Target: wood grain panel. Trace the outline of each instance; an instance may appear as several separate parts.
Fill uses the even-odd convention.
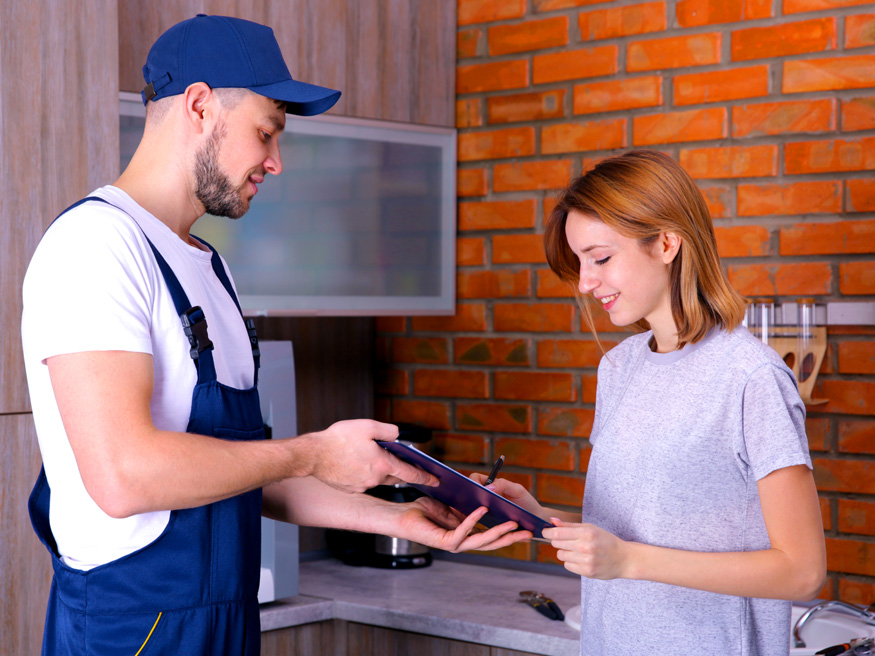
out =
[[[236,2],[229,0],[159,0],[148,2],[123,1],[119,5],[120,61],[120,86],[122,90],[139,92],[143,88],[142,67],[152,43],[169,26],[200,13],[233,16],[267,24],[273,28],[292,75],[297,79],[339,89],[344,93],[330,113],[348,116],[454,127],[455,123],[455,33],[456,3],[430,0],[307,0]]]
[[[261,656],[308,656],[312,655],[329,656],[347,656],[345,637],[345,622],[340,620],[319,622],[266,632],[262,633],[262,641]]]
[[[41,0],[30,2],[0,0],[0,181],[0,359],[0,413],[24,412],[29,410],[20,344],[21,285],[26,267],[46,225],[61,211],[97,186],[113,181],[118,173],[117,13],[115,0]]]
[[[349,622],[347,631],[348,653],[358,656],[407,656],[415,654],[417,656],[490,656],[490,647],[443,638],[354,623]]]
[[[0,415],[0,435],[2,439],[2,456],[0,460],[0,524],[3,528],[0,534],[0,606],[0,654],[39,654],[52,569],[50,556],[33,532],[27,510],[27,499],[40,468],[41,461],[32,416],[28,414],[17,415]]]

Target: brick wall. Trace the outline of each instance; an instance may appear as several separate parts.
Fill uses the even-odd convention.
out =
[[[431,451],[464,471],[484,471],[500,452],[507,457],[504,474],[531,488],[544,503],[578,508],[589,455],[598,350],[569,295],[546,266],[541,240],[544,219],[556,190],[597,159],[634,147],[657,148],[675,156],[700,184],[714,217],[721,253],[733,284],[748,297],[773,296],[782,301],[813,295],[818,301],[875,300],[875,3],[854,0],[458,0],[457,96],[458,156],[458,303],[456,316],[378,319],[380,371],[377,406],[381,419],[422,423],[438,430]],[[830,580],[822,595],[869,604],[875,597],[875,327],[829,327],[829,346],[814,396],[830,399],[827,404],[809,407],[808,431],[827,535]],[[500,556],[552,562],[552,549],[538,545],[517,545]],[[599,323],[608,347],[626,337],[601,316]]]

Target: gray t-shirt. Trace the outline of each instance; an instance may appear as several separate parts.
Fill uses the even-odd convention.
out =
[[[804,426],[805,412],[794,377],[777,354],[741,327],[730,333],[715,328],[704,340],[669,354],[653,353],[648,346],[651,332],[629,337],[605,356],[599,366],[595,419],[591,439],[593,450],[587,474],[582,519],[627,540],[690,551],[729,552],[768,549],[769,541],[758,497],[757,481],[777,469],[800,464],[811,466]],[[581,655],[706,653],[747,656],[787,655],[789,643],[790,603],[785,601],[735,597],[647,581],[582,579]]]

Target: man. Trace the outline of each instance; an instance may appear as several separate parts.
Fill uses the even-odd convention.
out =
[[[238,219],[245,213],[265,176],[283,170],[278,143],[287,112],[309,116],[330,109],[341,93],[292,80],[270,28],[239,19],[200,15],[170,28],[153,45],[144,68],[147,115],[144,136],[128,168],[114,184],[99,189],[58,217],[33,256],[24,284],[23,343],[30,391],[44,468],[29,502],[34,526],[53,557],[55,572],[48,608],[43,649],[44,654],[259,654],[258,592],[260,513],[298,523],[390,534],[449,550],[497,548],[531,536],[508,523],[482,533],[471,533],[484,508],[463,519],[430,499],[395,505],[361,494],[368,488],[393,480],[430,484],[433,477],[392,457],[374,441],[395,439],[397,427],[368,420],[340,421],[324,431],[285,440],[265,441],[257,394],[257,341],[244,323],[224,261],[208,246],[190,235],[193,224],[206,212]]]

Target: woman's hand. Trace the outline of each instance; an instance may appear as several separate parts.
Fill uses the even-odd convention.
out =
[[[492,550],[501,548],[517,542],[532,539],[532,532],[523,530],[517,531],[517,523],[507,522],[481,532],[476,532],[475,528],[478,522],[487,512],[486,506],[479,508],[466,517],[460,513],[429,497],[422,497],[408,504],[395,504],[402,513],[399,521],[400,531],[405,537],[427,546],[455,553],[470,550]]]
[[[564,567],[575,574],[588,578],[605,580],[619,578],[629,578],[629,570],[631,553],[630,544],[618,538],[612,534],[594,525],[564,522],[555,518],[550,518],[556,527],[543,530],[543,536],[551,541],[552,546],[557,549],[557,558],[564,563]]]
[[[525,487],[506,479],[499,478],[494,480],[488,487],[496,493],[535,515],[547,520],[549,515],[549,511],[541,506],[538,502]],[[483,485],[487,479],[486,475],[479,473],[471,473],[470,478]]]

